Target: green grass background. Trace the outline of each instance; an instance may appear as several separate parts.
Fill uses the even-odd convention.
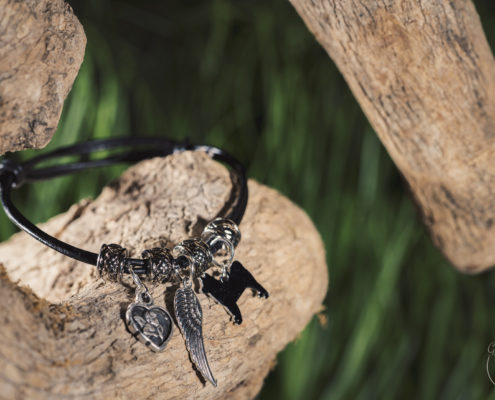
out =
[[[364,116],[334,64],[316,42],[287,1],[235,0],[193,1],[69,0],[84,26],[88,39],[85,60],[65,105],[59,128],[47,149],[88,139],[135,135],[151,135],[190,139],[195,143],[207,143],[229,149],[248,166],[249,176],[281,191],[309,213],[322,236],[326,246],[331,285],[325,302],[327,322],[324,326],[315,317],[297,341],[279,355],[277,365],[267,379],[259,399],[484,399],[494,392],[485,371],[488,344],[495,340],[495,277],[493,272],[471,277],[456,272],[434,248],[421,223],[398,172]],[[20,208],[36,222],[44,221],[83,197],[97,195],[103,185],[124,169],[119,166],[25,187],[15,196]],[[495,44],[495,7],[490,0],[478,1],[477,5],[490,43]],[[2,214],[0,220],[0,239],[7,239],[15,230]],[[27,158],[35,152],[27,151],[15,157]]]

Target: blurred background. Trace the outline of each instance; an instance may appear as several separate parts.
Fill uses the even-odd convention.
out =
[[[299,338],[278,356],[277,364],[266,381],[259,399],[487,399],[495,391],[486,374],[487,347],[495,338],[495,312],[491,303],[495,298],[495,276],[493,272],[475,276],[461,275],[448,264],[432,244],[409,197],[406,186],[333,63],[311,35],[287,0],[219,0],[207,1],[69,0],[84,28],[88,39],[85,60],[65,105],[59,129],[46,150],[90,139],[134,135],[151,135],[190,139],[194,143],[206,143],[226,148],[246,164],[249,176],[279,190],[308,212],[321,234],[326,245],[330,284],[323,314],[314,318]],[[124,167],[114,167],[24,187],[15,196],[20,209],[36,222],[43,222],[85,196],[96,196],[104,184],[118,175]],[[489,41],[495,46],[495,3],[491,0],[475,0]],[[5,240],[16,230],[0,212],[0,239]],[[35,152],[27,151],[14,156],[25,159]]]

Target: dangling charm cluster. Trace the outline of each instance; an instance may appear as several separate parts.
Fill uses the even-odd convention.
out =
[[[237,225],[229,219],[217,218],[206,225],[200,237],[185,240],[176,245],[171,251],[164,248],[153,248],[142,252],[142,258],[146,260],[149,282],[172,282],[180,285],[174,295],[174,310],[177,322],[192,360],[205,379],[217,386],[208,363],[205,350],[202,329],[202,311],[200,303],[193,289],[193,279],[200,278],[202,282],[202,291],[224,307],[232,317],[235,324],[242,324],[242,315],[236,303],[246,288],[252,288],[260,297],[267,298],[269,294],[242,265],[239,261],[234,261],[235,249],[241,240],[241,234]],[[136,285],[136,297],[134,302],[129,305],[126,315],[126,323],[129,330],[134,336],[146,344],[154,351],[164,350],[172,331],[172,320],[166,310],[154,305],[148,290],[128,263],[127,253],[123,247],[114,244],[104,245],[100,249],[97,265],[100,276],[116,281],[121,279],[123,272],[130,272]],[[211,267],[217,267],[221,270],[219,280],[206,273]]]

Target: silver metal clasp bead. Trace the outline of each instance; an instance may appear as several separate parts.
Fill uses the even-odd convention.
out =
[[[208,223],[204,229],[201,237],[208,247],[213,256],[212,263],[221,268],[221,279],[225,279],[228,277],[235,253],[235,248],[240,241],[241,237],[240,231],[237,225],[229,219],[223,218],[217,218]]]
[[[241,239],[241,233],[237,224],[233,221],[229,219],[225,218],[216,218],[208,223],[204,228],[202,236],[204,235],[215,234],[223,238],[233,244],[234,249],[238,245]]]

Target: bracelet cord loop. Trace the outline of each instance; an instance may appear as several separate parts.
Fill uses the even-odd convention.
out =
[[[18,188],[24,183],[26,178],[25,173],[23,166],[10,159],[3,159],[0,164],[0,174],[10,174],[12,177],[12,182],[11,184],[13,188]]]
[[[227,152],[216,147],[191,145],[187,139],[179,142],[163,138],[141,137],[128,137],[96,140],[60,148],[50,152],[44,153],[18,164],[12,160],[4,159],[0,164],[0,201],[6,214],[13,223],[39,241],[51,248],[78,261],[97,266],[98,272],[112,280],[119,280],[122,274],[129,273],[131,268],[137,274],[146,274],[153,279],[165,278],[172,273],[172,267],[167,264],[170,260],[166,255],[155,253],[143,254],[143,258],[129,258],[123,255],[121,246],[116,245],[103,245],[99,254],[75,247],[48,234],[29,221],[15,206],[11,199],[12,189],[17,189],[23,184],[62,176],[92,168],[124,163],[136,162],[155,157],[161,157],[185,151],[202,151],[215,160],[227,164],[231,169],[232,188],[227,215],[219,215],[239,225],[246,209],[248,197],[248,190],[244,166]],[[67,156],[78,157],[78,160],[59,165],[39,166],[43,163]],[[121,151],[102,158],[92,159],[89,155],[99,151]]]

